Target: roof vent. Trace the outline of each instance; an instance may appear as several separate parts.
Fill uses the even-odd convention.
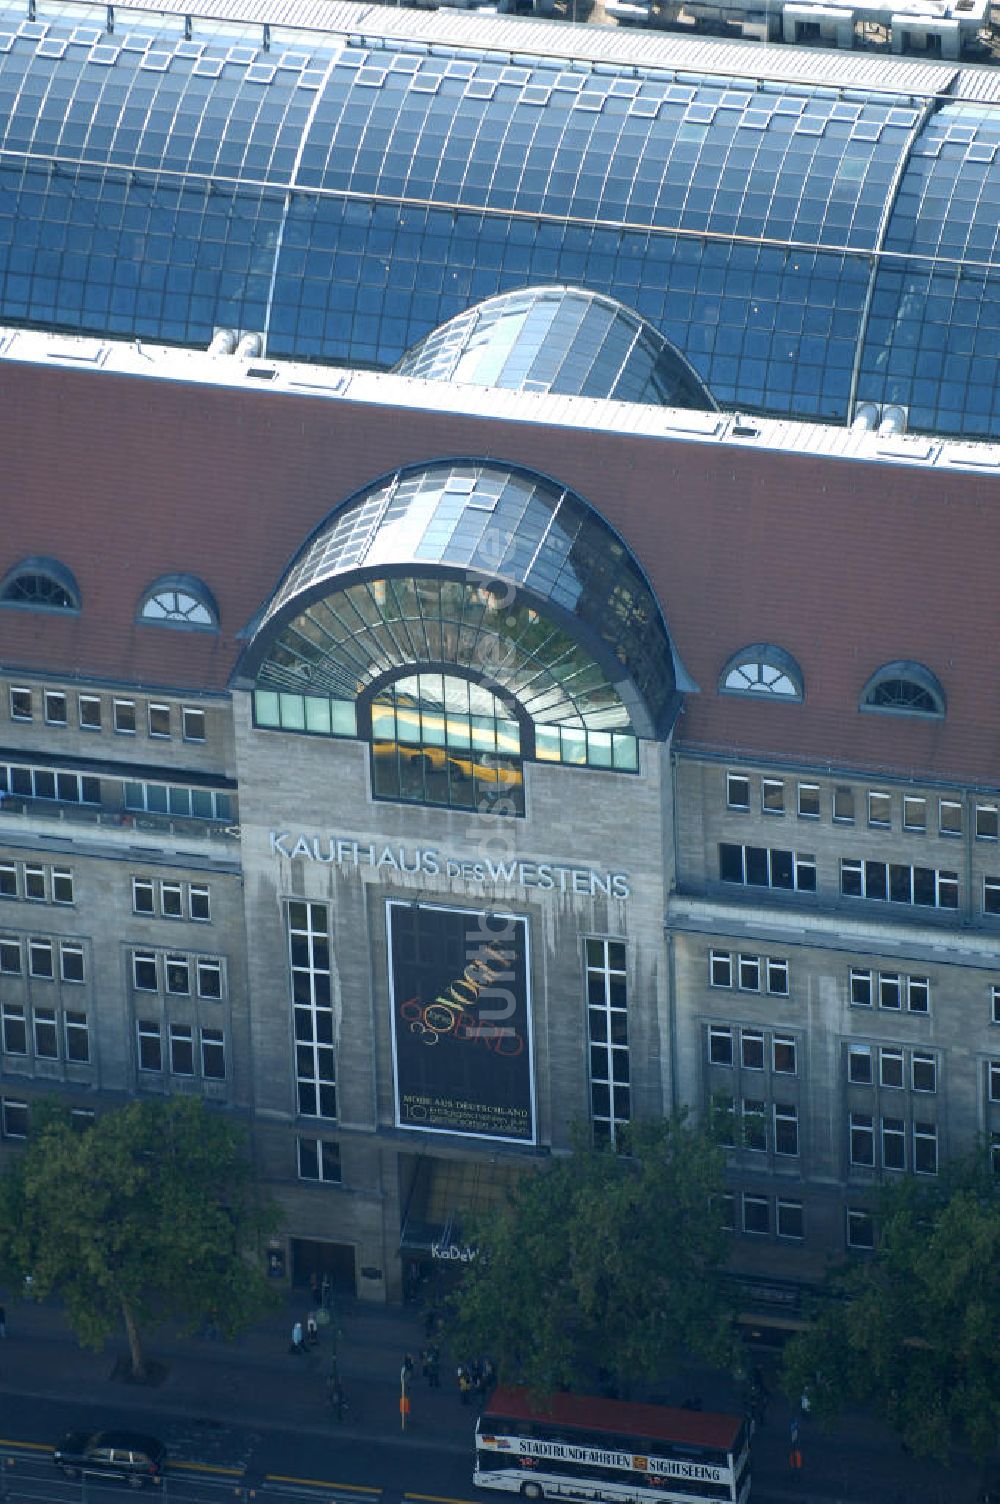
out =
[[[263,334],[255,332],[246,332],[241,335],[235,351],[237,358],[259,358],[263,353]]]
[[[882,407],[881,414],[881,420],[878,430],[879,437],[886,437],[906,433],[908,412],[906,408],[897,404],[890,404]]]
[[[238,336],[235,329],[220,327],[214,330],[212,339],[207,352],[211,355],[232,355],[236,349]]]
[[[732,428],[733,435],[739,436],[754,437],[758,436],[760,431],[759,427],[753,419],[736,414]]]
[[[865,432],[874,430],[879,421],[880,415],[880,409],[877,404],[870,402],[862,402],[857,405],[851,426],[852,432]]]

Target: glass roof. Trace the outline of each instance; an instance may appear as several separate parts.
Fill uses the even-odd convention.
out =
[[[289,570],[270,603],[238,672],[261,687],[353,698],[387,674],[419,664],[454,665],[512,694],[535,721],[600,729],[631,729],[643,737],[666,733],[678,705],[671,646],[659,607],[639,566],[611,528],[579,498],[546,479],[498,464],[472,461],[405,469],[364,491],[323,525]]]
[[[845,422],[857,397],[910,403],[912,424],[972,435],[996,433],[1000,402],[994,373],[979,380],[1000,297],[996,147],[1000,108],[880,93],[540,58],[510,63],[495,55],[407,41],[287,32],[265,53],[261,29],[195,21],[186,39],[183,18],[117,11],[113,34],[105,30],[106,7],[39,3],[35,22],[0,5],[0,319],[207,346],[216,326],[265,331],[270,355],[391,366],[433,330],[490,297],[534,286],[579,285],[631,307],[683,353],[722,405]]]
[[[714,409],[714,400],[681,355],[656,330],[614,300],[577,288],[533,288],[487,300],[435,331],[406,355],[396,368],[399,373],[422,378],[520,390],[587,396],[701,409]]]

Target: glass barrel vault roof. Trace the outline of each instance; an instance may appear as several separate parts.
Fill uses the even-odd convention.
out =
[[[527,471],[485,461],[410,467],[367,489],[324,523],[291,567],[270,602],[240,666],[240,678],[264,687],[353,699],[384,676],[422,664],[460,667],[512,694],[535,721],[602,729],[630,729],[647,738],[668,732],[678,703],[670,642],[659,607],[640,567],[608,524],[573,493]]]
[[[966,102],[936,98],[539,57],[511,63],[498,55],[416,41],[282,30],[282,44],[263,52],[261,28],[198,21],[185,39],[183,18],[115,10],[115,32],[105,31],[106,7],[38,2],[35,21],[0,5],[0,319],[206,346],[218,325],[266,332],[269,355],[390,366],[433,330],[488,298],[532,286],[577,285],[631,307],[680,350],[721,404],[843,422],[857,399],[907,402],[912,426],[973,435],[996,434],[1000,407],[996,337],[1000,303],[997,228],[1000,221],[1000,105]]]

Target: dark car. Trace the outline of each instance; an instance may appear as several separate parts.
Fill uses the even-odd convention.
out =
[[[54,1450],[54,1463],[69,1477],[90,1473],[123,1478],[133,1487],[140,1487],[147,1483],[156,1484],[161,1483],[165,1461],[165,1449],[161,1442],[149,1436],[129,1431],[107,1431],[90,1433],[81,1431],[68,1433]]]

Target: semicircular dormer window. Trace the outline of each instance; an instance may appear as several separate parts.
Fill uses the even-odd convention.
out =
[[[211,593],[200,580],[188,575],[164,576],[155,582],[142,599],[137,617],[144,623],[207,630],[217,629],[219,617],[218,609]]]
[[[80,608],[80,593],[72,573],[56,560],[45,557],[31,557],[23,560],[7,573],[0,585],[0,604],[50,611],[78,612]]]
[[[803,696],[803,676],[795,660],[784,650],[769,644],[753,644],[733,655],[723,669],[719,683],[719,693],[772,697],[798,702]]]
[[[942,718],[946,713],[946,700],[941,684],[933,673],[923,665],[909,661],[895,661],[884,665],[871,677],[862,692],[859,708],[864,711],[877,711],[894,714]]]

